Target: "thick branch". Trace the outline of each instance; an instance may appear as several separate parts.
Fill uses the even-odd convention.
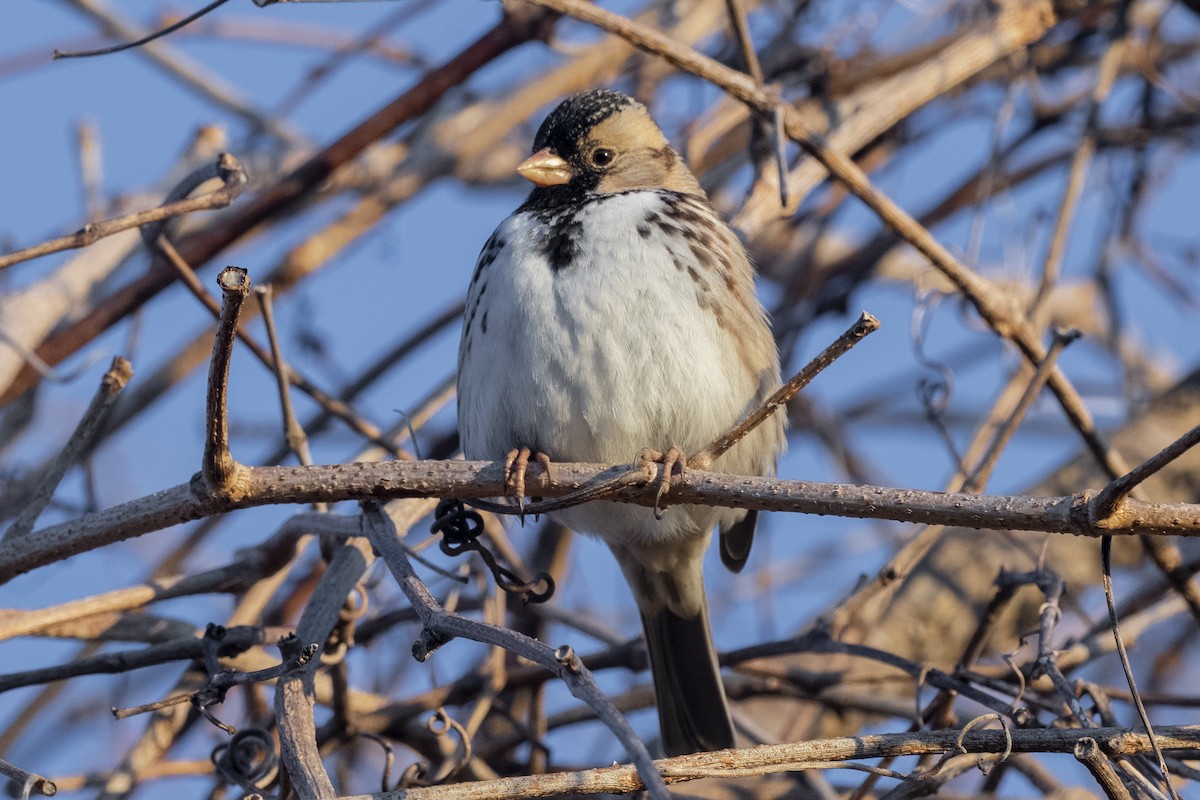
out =
[[[827,767],[833,762],[911,755],[939,754],[961,750],[970,753],[1003,753],[1010,743],[1013,752],[1073,753],[1078,742],[1086,738],[1094,739],[1100,750],[1111,757],[1149,752],[1147,736],[1120,728],[1095,729],[1017,729],[1009,731],[975,730],[963,734],[956,730],[886,734],[816,740],[683,756],[655,762],[667,783],[677,783],[699,778],[794,771],[809,765]],[[628,794],[643,788],[635,770],[627,765],[579,772],[532,776],[346,797],[342,800],[504,800],[571,794]],[[1200,743],[1200,726],[1183,726],[1162,728],[1158,733],[1164,750],[1192,750]]]
[[[0,582],[68,556],[184,522],[244,508],[268,505],[414,497],[473,498],[502,496],[505,492],[503,464],[497,462],[425,461],[278,467],[243,467],[237,499],[212,498],[200,487],[182,485],[32,533],[16,542],[0,542]],[[1037,497],[960,494],[874,486],[811,482],[690,470],[669,491],[672,504],[726,505],[750,509],[958,526],[986,530],[1027,530],[1088,536],[1153,534],[1200,535],[1200,505],[1126,500],[1113,515],[1100,521],[1095,514],[1095,493],[1089,492],[1057,497]],[[654,507],[657,486],[647,486],[642,467],[555,463],[553,485],[540,465],[531,465],[525,483],[529,495],[553,498],[605,484],[616,491],[611,500]]]

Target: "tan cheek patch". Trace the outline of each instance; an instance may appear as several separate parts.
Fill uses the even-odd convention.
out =
[[[581,148],[582,157],[587,160],[596,147],[609,147],[617,153],[617,160],[604,174],[597,186],[597,192],[606,193],[648,188],[673,190],[691,194],[702,194],[699,185],[679,157],[671,148],[667,140],[655,123],[645,114],[633,109],[627,109],[608,118],[594,126]]]
[[[602,177],[597,188],[601,191],[619,191],[636,188],[666,188],[668,171],[666,163],[653,151],[647,148],[640,148],[633,151],[622,153],[613,168]]]

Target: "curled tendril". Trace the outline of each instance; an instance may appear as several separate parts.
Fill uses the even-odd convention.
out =
[[[391,772],[395,762],[395,754],[392,745],[383,737],[377,734],[366,731],[357,731],[357,735],[374,742],[380,746],[384,753],[384,765],[381,777],[381,792],[389,792],[389,788]]]
[[[435,519],[431,526],[431,532],[443,534],[440,544],[441,551],[450,556],[458,556],[468,552],[477,552],[501,589],[508,593],[521,596],[525,603],[541,603],[551,599],[555,590],[555,583],[549,574],[542,572],[532,581],[522,581],[516,573],[499,564],[495,556],[479,542],[478,538],[483,529],[483,518],[477,511],[467,509],[461,501],[444,499],[440,501],[435,512]],[[544,591],[536,591],[539,585],[545,585]]]
[[[212,751],[211,760],[222,778],[249,791],[258,791],[270,785],[278,776],[278,759],[274,739],[268,731],[260,728],[247,728],[233,735],[228,742],[220,744]]]
[[[444,781],[455,774],[469,763],[472,757],[473,751],[471,739],[465,728],[457,721],[448,715],[443,707],[439,707],[427,723],[427,729],[436,736],[443,737],[452,734],[456,734],[459,742],[455,748],[455,754],[443,763],[434,774],[425,777],[429,785],[435,785]]]
[[[425,777],[428,771],[427,765],[422,762],[415,762],[407,767],[401,775],[396,786],[397,791],[401,791],[418,786],[424,786],[428,785]]]
[[[966,734],[977,726],[992,721],[998,722],[1001,726],[1005,735],[1005,750],[997,757],[992,760],[983,755],[977,763],[977,767],[984,775],[988,775],[994,768],[1008,759],[1012,753],[1013,745],[1012,733],[1008,721],[1004,716],[994,713],[987,713],[979,716],[969,721],[961,730],[956,741],[956,748],[965,755],[969,752],[965,746],[964,741]]]
[[[355,642],[355,624],[365,614],[368,607],[368,597],[361,587],[356,586],[339,610],[338,622],[330,632],[320,656],[322,666],[331,666],[342,662]]]

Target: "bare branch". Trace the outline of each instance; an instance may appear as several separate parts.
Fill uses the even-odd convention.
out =
[[[28,503],[6,531],[4,538],[18,538],[29,533],[67,471],[87,448],[111,406],[133,375],[132,365],[125,359],[119,356],[114,358],[112,365],[102,378],[100,387],[70,438],[42,476]]]
[[[953,752],[960,747],[967,753],[1003,753],[1010,745],[1013,752],[1044,752],[1073,753],[1079,740],[1089,738],[1095,740],[1101,752],[1111,756],[1148,752],[1149,746],[1145,736],[1119,728],[1080,729],[1017,729],[1009,731],[975,730],[964,734],[955,730],[873,735],[772,745],[691,755],[655,761],[667,782],[674,784],[695,778],[726,774],[765,774],[803,769],[806,764]],[[562,794],[628,794],[643,788],[634,767],[622,766],[590,770],[407,790],[404,794],[408,800],[485,800],[513,800]],[[1200,729],[1193,725],[1162,729],[1162,741],[1166,749],[1192,750],[1200,740]],[[341,800],[392,800],[394,793],[347,796]]]
[[[86,247],[103,238],[129,229],[147,226],[197,211],[209,210],[228,207],[244,188],[248,179],[242,165],[230,154],[223,152],[215,164],[199,169],[180,185],[188,187],[183,196],[208,179],[217,178],[224,182],[221,188],[193,198],[170,201],[158,207],[94,223],[90,222],[74,234],[0,256],[0,269],[41,256],[69,249]]]

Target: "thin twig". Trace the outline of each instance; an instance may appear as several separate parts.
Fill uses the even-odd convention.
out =
[[[1056,329],[1045,357],[1039,365],[1014,409],[996,432],[988,448],[978,461],[964,484],[965,491],[980,491],[986,484],[995,465],[1004,449],[1044,387],[1062,351],[1080,336],[1079,331],[1073,328],[1065,331]]]
[[[276,364],[289,383],[304,393],[331,415],[340,419],[356,432],[389,452],[395,451],[387,438],[379,428],[346,403],[331,396],[285,362],[278,362],[267,349],[244,329],[238,328],[236,335],[262,364],[276,373]],[[184,261],[182,255],[166,237],[160,235],[154,242],[154,248],[163,255],[184,284],[218,320],[222,309],[204,288],[191,266]]]
[[[1073,158],[1049,249],[1042,268],[1041,278],[1031,306],[1031,313],[1035,312],[1049,295],[1059,276],[1068,236],[1082,193],[1090,163],[1096,151],[1100,109],[1111,90],[1117,76],[1127,48],[1127,17],[1129,2],[1122,2],[1116,14],[1116,21],[1110,42],[1099,62],[1098,73],[1086,116],[1085,129]]]
[[[161,70],[162,74],[173,79],[205,100],[242,119],[255,131],[266,131],[292,147],[303,147],[307,145],[304,137],[286,123],[272,118],[262,112],[234,86],[200,63],[187,57],[168,42],[162,40],[149,42],[136,50],[136,54]],[[66,0],[66,4],[91,18],[112,37],[127,40],[139,39],[147,33],[140,25],[122,16],[118,10],[104,0]]]
[[[1145,730],[1152,750],[1158,761],[1158,765],[1169,793],[1173,800],[1180,800],[1172,784],[1158,735],[1154,730],[1137,688],[1134,675],[1120,628],[1113,587],[1111,563],[1112,536],[1103,536],[1101,542],[1102,582],[1112,635],[1133,703]]]
[[[117,355],[113,360],[89,406],[69,439],[42,476],[41,481],[30,497],[28,503],[6,531],[4,538],[18,538],[30,532],[68,469],[73,465],[88,446],[111,406],[133,375],[132,365],[125,359]]]
[[[217,178],[224,182],[221,188],[193,198],[172,200],[154,208],[86,225],[75,233],[4,255],[0,255],[0,269],[28,260],[63,250],[85,247],[103,238],[128,229],[153,225],[191,212],[228,207],[245,188],[248,178],[240,163],[231,154],[223,153],[216,162],[197,170],[179,185],[189,187],[181,196],[185,197],[193,188],[210,179]]]
[[[1005,579],[1016,584],[1031,583],[1037,586],[1044,596],[1044,601],[1040,607],[1037,652],[1031,675],[1035,679],[1043,675],[1049,677],[1062,702],[1066,705],[1080,727],[1087,728],[1095,727],[1091,719],[1084,711],[1074,691],[1058,666],[1052,645],[1053,633],[1061,616],[1061,599],[1065,589],[1065,583],[1058,575],[1046,569],[1040,569],[1034,572],[1020,574],[1006,573]]]
[[[348,404],[373,385],[384,373],[419,347],[425,344],[451,324],[460,322],[465,304],[461,300],[452,304],[430,319],[373,361],[366,365],[358,375],[339,390],[336,399],[339,403]],[[321,411],[308,420],[301,428],[313,434],[324,429],[335,415],[323,407]],[[286,457],[286,450],[280,448],[265,459],[265,463],[279,463]],[[414,427],[421,427],[414,422]]]
[[[235,496],[244,468],[234,460],[228,445],[228,419],[227,392],[228,374],[242,305],[251,288],[247,270],[235,267],[226,267],[218,277],[218,283],[223,293],[222,313],[214,340],[213,352],[209,374],[206,410],[206,432],[202,468],[202,472],[208,492],[228,497]]]
[[[786,137],[783,130],[783,117],[780,99],[773,111],[764,115],[756,115],[752,121],[754,132],[751,138],[751,156],[758,156],[760,148],[755,143],[769,138],[773,141],[772,155],[776,168],[781,207],[786,209],[788,205],[788,194],[787,185],[788,167],[786,159]],[[749,75],[759,87],[765,89],[765,78],[750,33],[744,9],[740,0],[726,0],[726,5],[733,29]],[[761,163],[756,163],[756,169],[761,173]],[[762,161],[761,157],[753,159],[757,162]]]
[[[1098,519],[1104,519],[1111,515],[1134,488],[1200,443],[1200,425],[1197,425],[1159,452],[1119,478],[1109,483],[1101,492],[1095,502],[1095,512]]]
[[[76,127],[76,137],[79,149],[79,158],[80,180],[83,196],[83,204],[87,221],[92,223],[103,213],[106,205],[103,187],[103,154],[99,139],[99,132],[96,124],[89,120],[83,120]]]
[[[874,316],[864,311],[856,322],[756,409],[729,431],[719,437],[698,453],[689,459],[688,468],[706,469],[717,459],[756,427],[781,408],[827,367],[847,352],[868,335],[879,329],[880,323]]]
[[[84,51],[75,51],[67,52],[54,50],[52,57],[56,59],[87,57],[110,54],[138,47],[169,34],[208,14],[229,0],[213,0],[208,5],[193,13],[182,18],[177,21],[139,39],[113,46]]]
[[[313,464],[307,436],[303,428],[297,420],[291,400],[289,385],[286,375],[287,369],[284,363],[280,344],[276,329],[273,310],[273,292],[269,284],[254,288],[260,305],[271,351],[282,415],[284,437],[289,447],[296,455],[301,464],[308,465]],[[324,504],[319,504],[317,511],[325,510]]]
[[[764,75],[751,38],[744,9],[741,4],[740,0],[726,0],[726,5],[729,15],[749,76],[761,87],[764,83]]]

